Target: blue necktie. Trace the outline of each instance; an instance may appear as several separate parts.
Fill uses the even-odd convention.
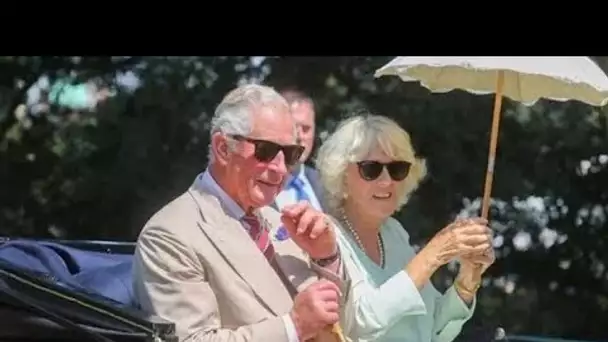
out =
[[[308,201],[310,204],[310,199],[306,192],[304,188],[304,182],[298,177],[293,177],[290,183],[290,186],[295,190],[296,194],[296,199],[298,202],[301,201]]]

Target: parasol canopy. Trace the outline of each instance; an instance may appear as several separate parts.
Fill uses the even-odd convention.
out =
[[[375,72],[375,77],[390,75],[397,76],[405,82],[418,82],[432,92],[447,92],[458,88],[474,94],[486,94],[495,93],[495,99],[483,199],[481,216],[487,219],[492,185],[502,102],[503,96],[530,106],[542,98],[559,101],[577,100],[595,106],[604,106],[608,101],[608,77],[589,57],[573,57],[397,57]]]

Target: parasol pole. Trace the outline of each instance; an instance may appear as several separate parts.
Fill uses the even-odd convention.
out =
[[[488,219],[490,201],[495,165],[495,160],[498,140],[498,136],[500,123],[503,93],[504,79],[504,70],[498,70],[497,73],[496,88],[493,112],[492,124],[487,166],[483,195],[481,217],[485,219]]]

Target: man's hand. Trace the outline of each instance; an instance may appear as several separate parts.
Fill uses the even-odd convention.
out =
[[[301,342],[316,337],[322,330],[339,321],[339,304],[340,292],[338,286],[331,282],[326,280],[319,280],[308,287],[297,295],[294,300],[294,305],[290,314]]]
[[[328,217],[324,214],[316,210],[306,201],[302,201],[297,204],[285,207],[282,211],[281,219],[292,240],[313,259],[323,259],[335,255],[338,249],[337,245],[336,236]]]

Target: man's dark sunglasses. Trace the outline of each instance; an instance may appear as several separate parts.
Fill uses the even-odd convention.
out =
[[[292,166],[298,163],[305,148],[300,145],[281,145],[270,141],[259,139],[254,139],[238,135],[231,135],[232,138],[239,141],[246,141],[254,145],[255,149],[254,155],[257,160],[261,162],[268,163],[272,161],[281,150],[283,152],[286,166]]]
[[[371,181],[376,180],[380,176],[386,166],[391,179],[395,181],[401,181],[405,179],[408,175],[410,170],[411,164],[406,161],[395,161],[388,163],[381,163],[377,161],[362,161],[357,163],[360,175],[364,180]]]

